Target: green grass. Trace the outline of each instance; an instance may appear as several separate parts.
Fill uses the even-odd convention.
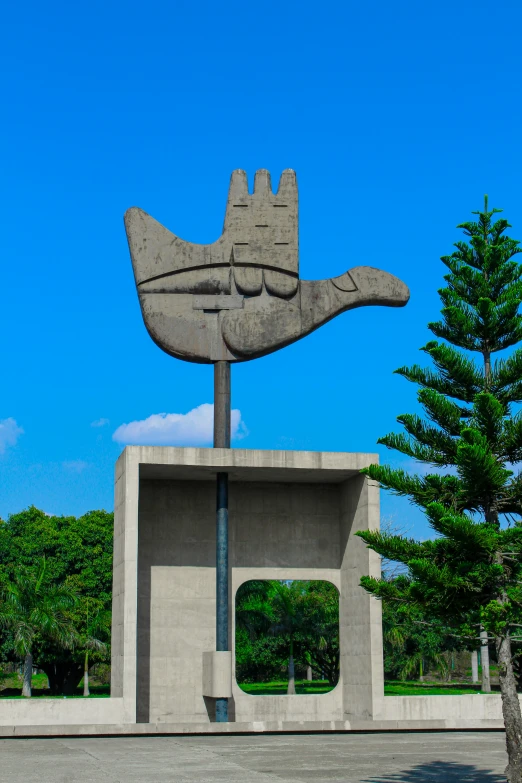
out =
[[[245,692],[254,695],[286,695],[288,685],[288,681],[275,681],[264,683],[238,683],[240,688]],[[322,681],[318,681],[296,680],[296,694],[320,694],[329,692],[334,689],[326,680]]]
[[[443,695],[460,695],[481,693],[478,682],[475,686],[469,683],[452,683],[405,681],[386,681],[383,689],[386,696]],[[240,683],[239,687],[245,692],[252,695],[286,695],[288,682],[285,680],[262,683]],[[21,699],[22,677],[17,674],[7,674],[0,672],[0,699]],[[334,690],[326,680],[314,681],[296,680],[296,694],[322,694]],[[65,697],[50,695],[46,674],[33,675],[32,682],[32,698],[63,698]],[[90,698],[105,698],[110,696],[110,686],[97,684],[93,682],[90,687]],[[82,682],[74,694],[66,698],[84,698]],[[493,685],[493,692],[498,692],[498,686]]]
[[[49,690],[48,685],[48,680],[46,674],[38,674],[32,676],[32,697],[35,698],[72,699],[83,698],[83,681],[77,689],[75,693],[66,697],[62,695],[52,695]],[[21,699],[22,681],[21,676],[16,673],[10,673],[8,674],[0,672],[0,699]],[[110,696],[110,685],[101,685],[93,683],[90,687],[90,698],[105,698]]]
[[[480,687],[478,683],[474,685],[469,683],[451,683],[429,682],[421,683],[417,681],[408,682],[396,681],[386,681],[384,688],[385,695],[394,696],[427,695],[461,695],[481,693]],[[497,686],[493,686],[493,692],[498,691]]]
[[[474,685],[467,683],[451,683],[429,682],[421,683],[417,681],[386,681],[384,688],[384,694],[390,696],[437,695],[461,695],[481,693],[479,685]],[[237,683],[243,691],[252,695],[286,695],[288,681],[274,681],[265,683]],[[333,690],[327,681],[318,681],[296,680],[296,694],[320,694],[329,692]],[[498,687],[493,685],[493,692],[498,692]]]

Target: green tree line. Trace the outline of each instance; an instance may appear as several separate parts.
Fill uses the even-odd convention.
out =
[[[0,661],[17,663],[24,661],[24,695],[30,696],[31,669],[34,665],[46,673],[52,694],[73,694],[84,677],[84,693],[88,696],[88,671],[90,664],[110,660],[110,631],[112,588],[113,514],[105,511],[92,511],[80,517],[50,516],[32,506],[0,523]]]
[[[236,678],[239,683],[263,682],[288,678],[288,694],[294,694],[296,670],[303,675],[310,668],[319,677],[324,676],[333,688],[339,680],[339,594],[334,585],[326,581],[312,580],[279,581],[275,580],[254,580],[242,584],[236,595]]]

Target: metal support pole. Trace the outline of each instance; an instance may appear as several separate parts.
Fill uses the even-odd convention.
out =
[[[216,651],[228,651],[229,647],[228,634],[228,600],[229,596],[228,571],[228,473],[217,473],[216,533]],[[230,421],[231,401],[230,362],[221,361],[214,364],[214,448],[230,448]],[[216,722],[228,722],[228,698],[217,698],[216,703]]]
[[[226,361],[218,361],[214,365],[214,448],[230,448],[230,428],[231,406],[231,370],[230,363]]]

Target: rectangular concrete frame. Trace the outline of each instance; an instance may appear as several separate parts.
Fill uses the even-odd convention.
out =
[[[251,579],[327,579],[340,591],[341,682],[330,694],[307,696],[251,696],[243,692],[232,677],[231,717],[234,722],[372,719],[382,710],[383,686],[381,614],[380,605],[358,586],[362,574],[379,574],[379,559],[354,535],[357,530],[379,526],[379,492],[377,486],[360,474],[360,469],[378,460],[377,455],[360,454],[150,447],[127,447],[118,462],[116,485],[112,668],[112,695],[123,698],[126,719],[139,723],[199,723],[213,720],[213,703],[203,695],[203,654],[215,648],[215,472],[226,470],[230,478],[230,598],[231,642],[234,638],[234,596],[240,584]]]

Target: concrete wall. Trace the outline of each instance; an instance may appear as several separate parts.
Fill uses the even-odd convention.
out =
[[[215,484],[210,482],[141,480],[140,487],[138,548],[138,671],[137,718],[138,722],[209,720],[213,715],[213,702],[203,698],[201,666],[203,652],[215,649]],[[339,588],[339,488],[336,484],[307,486],[248,482],[233,482],[230,487],[230,561],[233,587],[230,600],[231,646],[233,650],[235,593],[241,582],[254,578],[331,579]],[[342,716],[342,690],[321,697],[254,697],[244,693],[236,683],[231,711],[235,721],[264,719],[270,716],[317,719]]]
[[[407,721],[417,721],[420,729],[423,722],[436,720],[453,721],[469,720],[474,726],[479,726],[481,721],[502,720],[502,707],[500,695],[470,694],[471,695],[423,696],[388,696],[383,699],[382,707],[376,718],[380,720]]]
[[[201,672],[198,663],[204,651],[212,650],[214,642],[215,574],[212,563],[211,527],[205,518],[211,516],[216,501],[210,484],[197,485],[197,492],[189,493],[185,482],[142,481],[140,485],[138,545],[137,706],[137,722],[148,722],[176,717],[181,720],[208,719],[203,698],[197,698],[197,690],[201,688]]]
[[[342,662],[340,684],[329,694],[291,697],[253,696],[243,693],[234,680],[230,709],[231,719],[238,722],[271,720],[294,721],[342,720],[347,716],[369,719],[380,707],[382,696],[382,653],[379,605],[358,587],[360,575],[378,570],[378,561],[354,535],[356,529],[378,525],[378,490],[359,473],[360,468],[377,459],[375,455],[129,447],[120,458],[116,475],[115,563],[115,600],[113,658],[113,692],[124,697],[126,716],[131,719],[133,699],[136,706],[136,722],[197,723],[212,721],[214,702],[202,694],[202,654],[215,648],[215,472],[226,467],[230,477],[230,556],[231,578],[230,613],[231,650],[234,636],[234,598],[240,584],[253,578],[326,579],[335,584],[340,592]]]
[[[379,489],[376,483],[360,475],[341,485],[340,524],[342,560],[340,574],[341,580],[340,629],[341,669],[343,688],[344,718],[349,719],[358,718],[371,719],[379,712],[384,695],[384,683],[381,604],[361,589],[360,578],[364,575],[380,577],[380,558],[354,534],[365,529],[378,530],[380,521]]]
[[[14,699],[0,699],[0,726],[31,726],[42,725],[46,726],[59,725],[120,724],[124,722],[123,700],[118,698],[66,699],[48,699],[39,698],[30,700]]]
[[[126,449],[116,463],[115,484],[114,551],[113,560],[113,594],[111,648],[111,697],[124,697],[124,722],[134,723],[136,719],[136,646],[137,624],[137,564],[138,504],[137,479],[139,468],[136,452]],[[129,477],[137,477],[129,481]]]

